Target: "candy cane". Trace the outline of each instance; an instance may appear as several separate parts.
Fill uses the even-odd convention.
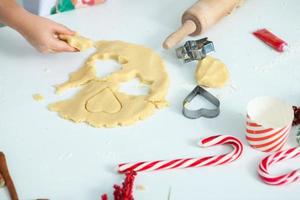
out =
[[[262,180],[266,183],[272,185],[283,185],[291,183],[297,181],[300,177],[300,170],[295,170],[283,175],[279,175],[279,176],[269,174],[268,170],[269,166],[270,166],[275,163],[293,158],[300,157],[300,147],[297,147],[289,149],[280,151],[274,154],[272,154],[266,157],[261,161],[258,169],[258,173]]]
[[[144,162],[131,163],[127,163],[119,164],[119,169],[117,170],[121,173],[124,173],[128,171],[137,171],[135,172],[144,171],[154,171],[158,170],[177,169],[197,167],[208,166],[213,166],[222,165],[234,161],[240,157],[243,151],[243,146],[240,140],[232,136],[224,135],[216,135],[218,136],[213,136],[202,139],[199,144],[202,147],[207,147],[219,145],[224,144],[228,144],[232,146],[234,150],[229,153],[221,155],[215,156],[209,156],[198,158],[193,158],[177,159],[165,161],[163,160]]]

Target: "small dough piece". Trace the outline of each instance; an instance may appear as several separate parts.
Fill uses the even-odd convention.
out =
[[[226,65],[219,60],[210,56],[207,56],[207,57],[198,62],[198,63],[195,75],[197,81],[200,86],[203,86],[212,88],[216,88],[223,87],[229,78],[229,73],[227,68]]]
[[[80,51],[84,51],[88,49],[89,48],[93,47],[94,43],[93,41],[87,38],[83,37],[76,33],[74,36],[66,35],[63,34],[59,35],[59,37],[60,39],[65,41],[71,46],[75,48]]]
[[[44,98],[41,94],[37,93],[35,94],[32,95],[32,96],[34,100],[39,102],[44,100]]]

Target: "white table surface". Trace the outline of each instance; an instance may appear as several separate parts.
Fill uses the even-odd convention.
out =
[[[171,187],[171,200],[194,199],[220,199],[224,200],[241,199],[286,199],[291,200],[300,198],[299,182],[283,187],[275,187],[264,185],[257,176],[256,169],[260,160],[266,155],[249,147],[245,139],[245,115],[247,102],[256,96],[269,95],[281,98],[293,104],[300,105],[300,47],[300,5],[298,0],[248,0],[241,8],[204,34],[215,43],[216,51],[213,55],[226,63],[230,69],[232,87],[211,91],[221,98],[221,115],[215,119],[205,119],[189,120],[181,115],[181,101],[195,85],[194,75],[195,63],[183,65],[175,58],[174,51],[166,51],[161,48],[161,43],[165,37],[179,26],[181,13],[195,1],[193,0],[153,0],[149,1],[131,0],[109,0],[103,5],[56,15],[51,18],[94,40],[122,40],[147,46],[160,53],[166,62],[166,66],[171,82],[168,97],[170,107],[157,111],[153,116],[130,126],[110,129],[89,127],[85,124],[76,124],[58,117],[56,113],[47,111],[48,104],[71,94],[56,96],[52,86],[66,80],[69,73],[80,67],[93,50],[82,53],[70,53],[43,55],[35,51],[19,34],[7,27],[0,29],[0,149],[6,153],[10,170],[21,199],[31,199],[45,197],[55,200],[88,200],[97,199],[104,193],[112,194],[112,185],[121,181],[124,177],[116,173],[116,165],[121,162],[194,157],[224,152],[230,150],[225,147],[216,147],[202,150],[195,144],[202,137],[218,134],[231,134],[241,139],[245,145],[245,151],[240,160],[226,166],[157,172],[139,173],[135,184],[145,186],[145,191],[135,190],[134,194],[137,200],[166,200]],[[292,49],[291,53],[279,54],[252,36],[251,32],[264,26],[289,42]],[[298,168],[300,159],[295,159],[272,167],[272,173],[281,173]],[[38,103],[31,98],[33,93],[42,93],[46,98],[44,102]],[[285,148],[296,145],[294,129]],[[6,190],[1,189],[0,200],[9,199]]]

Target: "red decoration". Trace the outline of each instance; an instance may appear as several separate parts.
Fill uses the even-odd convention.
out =
[[[137,173],[133,171],[129,171],[125,173],[126,177],[123,183],[122,182],[122,186],[116,185],[113,186],[115,190],[114,191],[114,200],[134,200],[133,193],[133,189],[135,177]],[[107,194],[105,194],[101,196],[101,199],[103,200],[108,200]]]
[[[293,106],[294,114],[294,120],[292,125],[295,126],[300,124],[300,107]]]
[[[284,50],[284,46],[285,48],[288,44],[284,41],[266,29],[260,29],[252,33],[254,35],[268,45],[279,52],[283,52]]]
[[[101,200],[108,200],[108,198],[107,194],[104,194],[101,196]]]

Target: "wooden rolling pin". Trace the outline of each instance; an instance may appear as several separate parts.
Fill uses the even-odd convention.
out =
[[[182,17],[182,25],[177,31],[173,33],[164,41],[163,46],[166,49],[172,48],[174,46],[178,43],[185,37],[189,35],[191,36],[195,36],[200,34],[207,30],[210,27],[218,22],[222,18],[230,14],[234,9],[238,7],[242,4],[244,0],[200,0],[196,3],[185,12]]]

